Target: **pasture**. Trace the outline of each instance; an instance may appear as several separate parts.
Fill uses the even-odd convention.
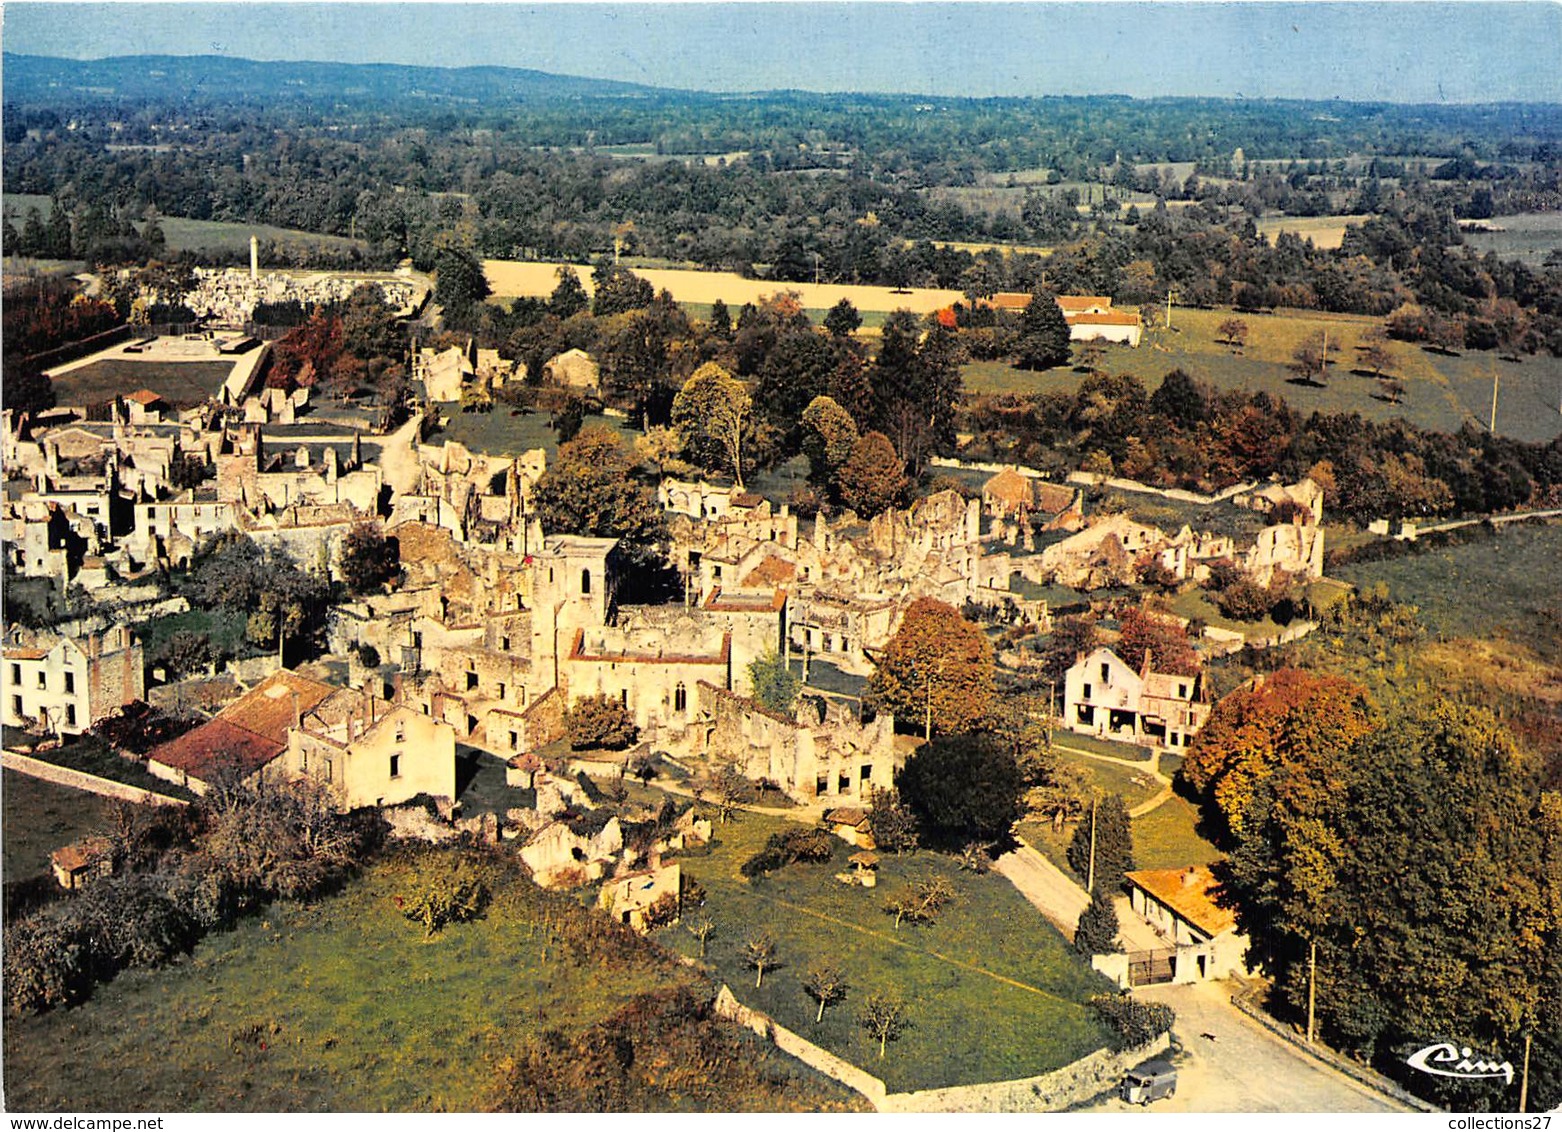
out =
[[[898,289],[856,285],[791,283],[747,279],[734,273],[652,268],[635,271],[659,292],[666,288],[679,303],[712,304],[720,298],[736,313],[738,307],[784,292],[797,292],[805,309],[827,310],[845,297],[860,311],[887,312],[905,308],[923,315],[965,299],[961,291],[930,289]],[[548,262],[500,260],[483,260],[483,268],[494,297],[549,296],[557,285],[559,267],[574,266],[589,296],[594,290],[589,267]]]
[[[1319,249],[1336,249],[1341,246],[1345,230],[1348,226],[1359,225],[1370,217],[1362,215],[1340,215],[1336,216],[1301,217],[1277,216],[1265,217],[1255,222],[1259,234],[1271,243],[1280,232],[1289,232],[1313,243]]]
[[[690,973],[646,947],[611,962],[584,960],[558,932],[563,920],[585,916],[569,899],[537,891],[514,865],[488,861],[478,865],[493,897],[484,918],[430,936],[400,914],[396,898],[416,890],[444,854],[408,852],[377,861],[339,893],[309,905],[277,904],[202,942],[189,957],[164,970],[128,970],[80,1006],[6,1024],[4,1087],[9,1107],[25,1111],[473,1111],[487,1106],[504,1058],[547,1029],[576,1035],[642,993],[693,982]],[[800,1105],[845,1093],[756,1042],[751,1046],[761,1074],[794,1077]]]
[[[1296,310],[1267,314],[1236,314],[1230,310],[1173,309],[1171,331],[1161,322],[1147,329],[1141,347],[1107,346],[1100,366],[1109,373],[1137,375],[1152,392],[1166,373],[1178,367],[1221,390],[1263,391],[1281,398],[1302,413],[1356,412],[1374,422],[1403,418],[1421,427],[1452,432],[1468,422],[1484,427],[1489,417],[1494,373],[1499,381],[1498,434],[1532,442],[1547,442],[1562,431],[1562,358],[1526,356],[1518,363],[1498,360],[1494,352],[1468,351],[1454,356],[1435,353],[1412,343],[1389,341],[1392,362],[1384,372],[1405,386],[1400,402],[1387,400],[1379,382],[1357,360],[1366,333],[1382,321],[1371,317]],[[998,363],[970,363],[963,369],[967,391],[974,394],[1072,392],[1083,378],[1075,370],[1061,367],[1035,374]],[[1295,350],[1310,334],[1328,332],[1332,363],[1327,385],[1298,384],[1289,366]],[[1217,340],[1219,324],[1236,317],[1249,327],[1242,349]]]
[[[952,860],[936,853],[881,854],[878,885],[873,890],[842,884],[834,874],[850,870],[851,847],[840,841],[829,862],[799,863],[750,882],[738,869],[773,833],[796,825],[746,812],[715,829],[716,842],[707,856],[685,855],[684,867],[710,894],[703,911],[716,925],[705,960],[742,1001],[885,1081],[891,1091],[1017,1078],[1046,1072],[1102,1046],[1107,1038],[1084,1001],[1108,988],[1003,877],[959,872]],[[896,924],[883,910],[886,900],[935,875],[949,879],[959,894],[929,925]],[[905,1004],[911,1026],[880,1060],[876,1043],[855,1023],[863,1000],[875,992],[891,994]],[[801,986],[809,968],[822,962],[840,967],[850,985],[845,999],[816,1022],[817,1004]],[[761,926],[776,941],[778,965],[765,971],[761,987],[740,957],[746,938]],[[688,956],[699,956],[699,944],[683,926],[661,930],[655,938]]]
[[[3,798],[3,836],[0,840],[0,866],[6,883],[49,873],[51,852],[88,834],[105,829],[114,802],[98,795],[65,787],[6,769],[0,782],[0,794]]]
[[[1562,212],[1518,214],[1493,218],[1489,223],[1502,231],[1464,233],[1464,239],[1467,244],[1482,253],[1494,252],[1500,257],[1520,260],[1532,268],[1540,268],[1552,253],[1562,251]]]
[[[292,249],[326,249],[339,252],[355,247],[364,250],[369,247],[366,241],[257,224],[209,221],[160,216],[159,221],[171,252],[247,253],[251,236]],[[48,220],[51,202],[48,196],[6,193],[3,197],[3,208],[19,229],[29,208],[37,208],[42,218]]]

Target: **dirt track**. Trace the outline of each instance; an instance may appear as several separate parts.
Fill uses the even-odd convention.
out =
[[[786,290],[799,292],[806,309],[828,309],[845,297],[860,311],[886,312],[906,308],[922,315],[964,300],[964,295],[957,290],[916,289],[898,291],[885,287],[826,284],[784,283],[747,279],[733,273],[667,269],[635,269],[635,273],[650,282],[656,290],[668,289],[679,303],[714,303],[718,298],[734,308]],[[547,296],[556,288],[559,264],[521,261],[484,260],[483,267],[493,294],[500,297]],[[591,269],[579,267],[575,268],[588,294],[592,293]]]

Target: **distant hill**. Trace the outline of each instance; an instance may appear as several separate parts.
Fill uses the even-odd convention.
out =
[[[204,96],[227,102],[261,101],[271,105],[288,101],[316,103],[323,99],[383,103],[412,98],[453,103],[540,102],[587,98],[642,99],[676,92],[607,80],[556,75],[538,71],[488,66],[457,69],[384,64],[350,64],[323,62],[267,62],[220,56],[130,56],[93,60],[77,60],[7,53],[3,54],[3,94],[8,102],[166,99],[181,92],[197,103]]]

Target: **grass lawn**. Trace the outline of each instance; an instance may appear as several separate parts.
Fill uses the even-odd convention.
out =
[[[1277,637],[1285,629],[1267,615],[1262,619],[1254,621],[1238,621],[1225,617],[1211,601],[1208,594],[1203,589],[1195,589],[1169,597],[1167,604],[1172,612],[1191,620],[1201,620],[1207,625],[1241,634],[1248,639]]]
[[[1562,359],[1536,356],[1516,364],[1498,361],[1492,352],[1470,351],[1454,356],[1435,354],[1409,343],[1389,342],[1394,361],[1386,372],[1402,380],[1406,392],[1398,404],[1379,399],[1379,381],[1351,373],[1364,334],[1382,321],[1371,317],[1295,311],[1273,314],[1235,314],[1228,309],[1204,310],[1174,308],[1172,330],[1148,328],[1141,347],[1107,346],[1101,363],[1106,372],[1136,375],[1152,393],[1166,373],[1177,367],[1221,389],[1261,390],[1282,398],[1301,413],[1355,411],[1371,421],[1385,421],[1402,417],[1422,427],[1452,432],[1468,421],[1485,422],[1489,415],[1493,373],[1500,373],[1498,433],[1527,441],[1548,441],[1562,431],[1562,415],[1557,414],[1557,393],[1562,387]],[[1084,377],[1068,366],[1035,373],[1019,370],[1000,362],[975,362],[962,367],[966,390],[975,394],[1073,392]],[[1331,346],[1338,345],[1328,383],[1321,387],[1294,384],[1289,366],[1295,349],[1308,335],[1327,329]],[[1237,317],[1249,326],[1246,345],[1240,352],[1216,339],[1220,322]]]
[[[1209,863],[1225,855],[1199,832],[1200,812],[1194,804],[1174,792],[1167,800],[1148,813],[1132,820],[1136,865],[1143,869],[1161,869]]]
[[[706,856],[687,856],[683,868],[709,890],[705,912],[718,926],[710,941],[707,961],[743,1002],[883,1079],[892,1091],[1018,1078],[1050,1071],[1104,1045],[1107,1036],[1083,1002],[1108,986],[1073,954],[1065,942],[1001,876],[961,873],[949,858],[926,852],[904,857],[884,855],[877,889],[847,886],[834,879],[854,850],[842,841],[831,862],[795,865],[750,883],[737,870],[785,822],[745,813],[738,821],[716,826],[716,843]],[[937,874],[949,878],[961,895],[930,925],[899,927],[881,910],[888,899],[908,885]],[[855,1022],[862,1000],[875,991],[892,995],[904,1002],[912,1025],[880,1061],[877,1046]],[[811,964],[832,963],[845,971],[850,987],[846,1000],[828,1009],[821,1023],[814,1023],[817,1007],[800,985]],[[777,942],[780,967],[766,971],[761,988],[739,957],[745,938],[761,927]],[[677,925],[658,934],[663,943],[693,957],[699,944]]]
[[[440,444],[453,439],[474,451],[503,456],[516,456],[535,448],[545,448],[550,464],[556,458],[558,447],[557,433],[550,427],[551,414],[545,411],[522,411],[512,416],[511,408],[498,402],[490,412],[462,412],[459,403],[437,403],[437,409],[449,423],[430,438],[430,443]],[[583,426],[604,426],[619,432],[630,446],[640,431],[622,417],[599,415],[586,417]]]
[[[219,390],[236,363],[232,361],[161,361],[111,358],[97,361],[54,377],[53,382],[57,399],[61,404],[92,404],[145,388],[157,393],[175,408],[186,408],[205,403]]]
[[[1558,584],[1558,563],[1562,561],[1562,523],[1540,525],[1516,524],[1500,528],[1498,533],[1458,545],[1441,548],[1428,547],[1405,557],[1344,565],[1332,571],[1337,577],[1361,587],[1384,583],[1393,599],[1419,606],[1421,622],[1438,638],[1502,636],[1530,647],[1552,663],[1562,662],[1562,588]]]
[[[179,799],[193,800],[194,795],[184,788],[154,776],[145,770],[142,764],[120,757],[101,740],[89,735],[82,735],[70,739],[64,746],[45,751],[34,749],[29,752],[30,757]]]
[[[375,864],[341,892],[312,906],[276,905],[230,932],[212,935],[174,968],[127,971],[79,1007],[8,1023],[5,1034],[5,1088],[10,1107],[25,1111],[460,1111],[482,1107],[498,1061],[545,1028],[579,1032],[642,992],[690,981],[691,975],[649,952],[611,973],[561,957],[557,944],[545,961],[537,921],[552,904],[515,870],[488,873],[494,901],[481,921],[448,927],[432,939],[398,913],[392,899],[408,888],[414,859],[397,857]]]
[[[211,610],[191,609],[181,613],[157,617],[133,626],[147,657],[156,657],[166,642],[177,632],[193,632],[208,639],[214,650],[220,654],[242,656],[257,651],[246,643],[247,620],[243,612],[228,610]]]
[[[98,795],[61,786],[6,769],[0,779],[0,793],[3,797],[3,849],[0,853],[0,863],[5,883],[49,873],[50,854],[55,850],[103,827],[114,803]]]
[[[1114,741],[1091,735],[1078,733],[1064,729],[1055,731],[1054,744],[1064,748],[1070,747],[1115,758],[1138,762],[1148,762],[1151,753],[1149,748],[1134,744]],[[1075,759],[1079,762],[1101,767],[1105,770],[1121,769],[1089,759]]]

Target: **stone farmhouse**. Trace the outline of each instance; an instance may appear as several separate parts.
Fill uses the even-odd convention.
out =
[[[1153,657],[1148,654],[1139,672],[1132,669],[1109,648],[1101,647],[1080,658],[1065,674],[1063,724],[1071,731],[1151,746],[1181,753],[1207,719],[1211,709],[1201,677],[1158,672],[1153,669]]]
[[[502,358],[497,350],[477,347],[470,337],[464,346],[451,346],[443,350],[420,347],[413,355],[412,377],[423,383],[427,400],[431,402],[458,402],[467,386],[475,384],[489,389],[502,385],[514,376],[514,363]]]
[[[1142,323],[1138,313],[1114,309],[1110,296],[1060,295],[1055,299],[1069,327],[1071,341],[1103,340],[1138,347],[1142,337]],[[989,304],[996,310],[1024,311],[1033,297],[1027,293],[1002,292],[993,296]]]
[[[1181,984],[1223,979],[1234,975],[1247,976],[1250,972],[1244,957],[1251,943],[1236,931],[1234,914],[1220,901],[1220,885],[1207,865],[1173,869],[1142,870],[1126,873],[1131,908],[1167,939],[1175,953],[1168,958],[1172,983]]]
[[[549,359],[543,366],[543,380],[567,387],[594,390],[600,388],[600,369],[598,363],[586,352],[577,348],[572,348]]]
[[[80,734],[125,705],[145,697],[143,647],[123,625],[79,638],[17,627],[7,633],[3,650],[3,720],[7,727],[34,727],[55,734]]]
[[[403,704],[386,704],[367,690],[337,689],[306,712],[301,712],[299,722],[289,730],[282,771],[291,777],[308,778],[327,786],[338,795],[344,808],[393,805],[421,794],[454,800],[456,793],[455,729]]]

